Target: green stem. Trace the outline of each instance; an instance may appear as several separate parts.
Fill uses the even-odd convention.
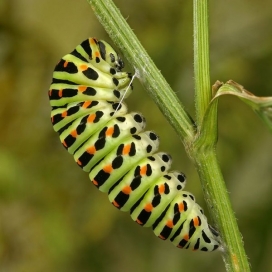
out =
[[[185,144],[193,139],[194,135],[194,126],[190,117],[184,109],[179,100],[152,61],[127,23],[119,11],[111,0],[87,0],[93,9],[99,20],[114,42],[121,50],[127,59],[135,69],[142,84],[168,120],[172,125],[181,137],[182,140]]]
[[[195,163],[196,168],[198,172],[203,189],[205,199],[215,225],[219,231],[221,237],[224,250],[223,258],[226,266],[226,271],[250,271],[249,265],[237,223],[230,201],[223,177],[216,156],[215,149],[217,138],[217,101],[210,104],[212,97],[212,89],[210,85],[209,65],[208,26],[208,0],[194,0],[194,75],[195,81],[196,115],[198,127],[198,134],[193,145],[191,147],[190,154]]]
[[[194,0],[194,68],[195,90],[196,112],[196,120],[198,125],[201,125],[205,112],[212,98],[211,93],[211,89],[209,69],[209,47],[208,14],[208,0]]]

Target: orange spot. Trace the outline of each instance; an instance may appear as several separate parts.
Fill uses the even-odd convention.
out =
[[[62,97],[63,90],[61,88],[58,93],[58,96],[61,97]]]
[[[49,94],[50,97],[52,94],[52,90],[53,89],[49,90],[48,94]]]
[[[82,106],[82,108],[86,108],[84,109],[88,108],[88,107],[91,103],[91,101],[85,101]]]
[[[153,205],[150,203],[149,203],[145,205],[145,208],[144,206],[145,211],[150,212],[153,210]]]
[[[74,138],[77,138],[78,135],[76,130],[74,130],[71,132],[71,136]]]
[[[83,64],[79,66],[80,70],[83,71],[87,70],[88,68],[89,67],[85,64]]]
[[[78,89],[79,92],[83,92],[86,91],[87,87],[85,86],[79,86]]]
[[[189,235],[187,234],[185,235],[184,235],[183,239],[187,241],[189,240]]]
[[[100,53],[97,51],[96,50],[95,55],[96,57],[100,57]]]
[[[165,185],[163,184],[162,183],[159,187],[159,194],[163,194],[165,191]]]
[[[96,116],[96,114],[90,114],[88,118],[87,117],[87,122],[92,123],[93,123],[94,120]]]
[[[127,195],[129,195],[130,194],[132,190],[130,186],[125,186],[122,190],[123,193]]]
[[[146,175],[147,170],[147,166],[145,165],[146,166],[142,166],[140,172],[141,177],[142,176]]]
[[[182,212],[184,211],[184,204],[183,203],[179,203],[179,211]]]
[[[115,200],[111,203],[116,207],[119,208],[120,206]]]
[[[90,146],[92,147],[87,148],[86,152],[88,152],[90,154],[95,154],[96,152],[96,148],[94,146]]]
[[[82,164],[80,160],[77,160],[76,163],[81,166]]]
[[[138,219],[136,219],[136,222],[141,225],[143,225],[143,223]]]
[[[114,127],[109,127],[111,128],[108,128],[106,132],[106,136],[112,136],[114,132]]]
[[[167,227],[172,228],[173,228],[174,225],[172,220],[168,220],[166,224]]]
[[[51,122],[54,123],[54,116],[51,117]]]
[[[130,152],[131,146],[131,144],[126,145],[124,146],[122,154],[125,155],[126,155]]]
[[[96,187],[98,184],[99,183],[95,180],[92,180],[92,182]]]
[[[63,146],[65,146],[67,148],[68,147],[65,141],[62,142]]]
[[[113,170],[112,166],[110,164],[106,166],[103,168],[103,171],[107,173],[111,173]]]
[[[67,67],[69,62],[67,61],[65,61],[63,65],[65,68]]]
[[[196,217],[192,220],[194,220],[194,225],[195,227],[199,226],[199,221],[198,217]]]
[[[163,236],[161,235],[160,235],[158,237],[163,240],[167,239]]]
[[[64,117],[68,116],[67,115],[67,111],[63,111],[65,112],[62,112],[61,116]]]
[[[90,44],[96,44],[96,38],[90,38],[89,40]]]
[[[184,248],[182,246],[178,245],[177,247],[180,248]]]

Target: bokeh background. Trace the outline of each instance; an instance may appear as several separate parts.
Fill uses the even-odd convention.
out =
[[[60,57],[69,52],[78,44],[89,36],[110,40],[85,0],[0,0],[0,268],[0,272],[79,271],[109,272],[130,271],[166,272],[185,271],[226,271],[219,252],[203,253],[176,249],[171,243],[158,240],[150,229],[141,228],[130,219],[129,215],[118,211],[108,201],[107,197],[91,185],[87,174],[77,167],[72,158],[61,145],[50,124],[50,109],[47,94],[54,66]],[[272,136],[255,114],[237,98],[224,96],[220,101],[218,155],[236,215],[253,271],[272,271],[272,161]],[[258,96],[272,96],[272,1],[235,0],[221,1],[210,0],[210,27],[211,73],[212,81],[233,79]],[[115,0],[117,5],[158,67],[189,112],[194,116],[192,5],[192,1],[158,0]],[[179,138],[135,79],[134,93],[127,101],[130,109],[142,112],[147,118],[148,128],[157,131],[161,138],[161,149],[171,153],[174,159],[173,168],[183,170],[188,178],[187,190],[194,194],[201,205],[205,208],[199,180],[191,162],[187,157]],[[126,69],[132,71],[128,64]]]

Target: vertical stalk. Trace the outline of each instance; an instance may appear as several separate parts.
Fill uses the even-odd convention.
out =
[[[191,152],[191,156],[195,163],[200,179],[208,208],[216,227],[218,228],[222,241],[224,250],[223,257],[227,271],[236,271],[247,272],[251,270],[245,252],[242,239],[232,207],[218,161],[216,157],[215,148],[217,137],[217,102],[210,104],[212,97],[212,89],[210,85],[209,64],[209,46],[208,23],[208,0],[194,0],[194,67],[196,110],[196,116],[198,127],[198,135],[192,146]]]
[[[201,125],[205,112],[212,98],[211,89],[209,69],[209,42],[208,19],[208,0],[194,0],[194,69],[195,91],[196,115],[196,121],[198,125]]]

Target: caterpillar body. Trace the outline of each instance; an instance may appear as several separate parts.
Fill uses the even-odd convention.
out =
[[[131,73],[123,72],[124,64],[122,60],[108,43],[93,38],[89,38],[76,47],[70,54],[65,55],[55,67],[52,83],[49,92],[50,103],[52,108],[51,119],[54,129],[59,135],[61,142],[68,152],[72,154],[77,164],[85,171],[89,173],[90,180],[100,190],[107,193],[110,201],[114,206],[123,211],[129,211],[133,220],[144,227],[152,227],[155,235],[164,240],[168,239],[177,247],[195,250],[214,251],[220,246],[218,234],[208,223],[202,210],[191,193],[183,191],[186,181],[185,174],[175,171],[169,171],[172,160],[168,154],[161,152],[157,152],[159,144],[158,136],[153,131],[144,131],[145,125],[145,118],[139,113],[134,112],[128,113],[126,105],[120,102],[123,96],[127,97],[132,92],[131,79]]]

